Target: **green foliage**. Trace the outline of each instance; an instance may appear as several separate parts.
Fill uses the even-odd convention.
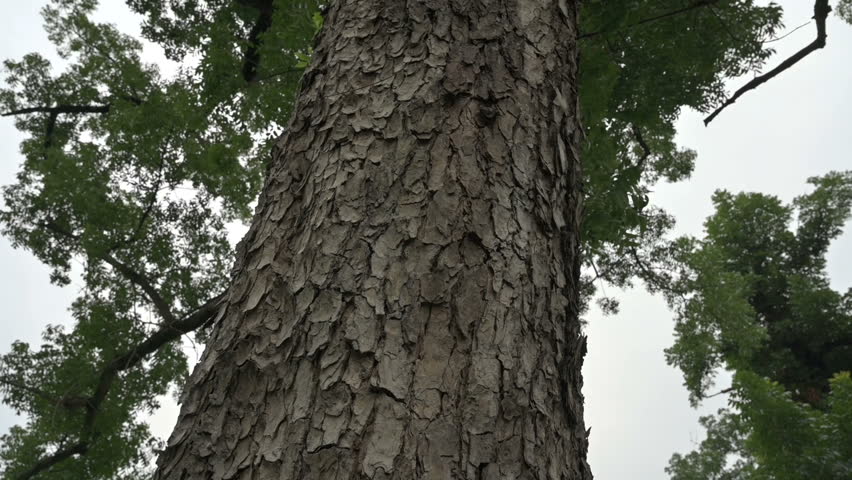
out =
[[[98,3],[91,0],[57,0],[44,9],[45,28],[63,60],[62,72],[56,73],[48,60],[36,53],[5,62],[6,82],[0,93],[0,111],[13,114],[16,127],[28,137],[22,144],[23,162],[15,184],[3,188],[4,207],[0,212],[0,228],[16,247],[27,248],[52,269],[51,280],[64,285],[80,273],[85,287],[70,310],[76,325],[67,331],[49,326],[39,349],[19,342],[0,361],[0,384],[5,402],[26,416],[26,428],[15,428],[0,439],[0,459],[7,478],[27,470],[48,454],[85,442],[88,450],[39,475],[45,478],[136,478],[149,469],[151,453],[158,444],[138,415],[156,409],[156,397],[183,383],[188,365],[178,345],[166,344],[138,366],[119,373],[102,404],[91,406],[103,370],[116,358],[135,348],[159,328],[191,313],[224,290],[233,253],[225,235],[227,222],[247,219],[260,186],[270,146],[288,119],[309,45],[321,21],[317,2],[282,0],[274,2],[212,2],[130,1],[130,7],[146,16],[143,34],[164,47],[169,57],[182,65],[170,78],[141,59],[142,43],[118,31],[113,25],[93,22],[90,18]]]
[[[773,52],[762,43],[780,27],[781,9],[776,5],[760,6],[751,1],[726,1],[637,25],[644,20],[679,10],[693,2],[665,1],[612,2],[592,1],[583,3],[582,48],[581,81],[583,111],[588,140],[583,156],[588,188],[586,246],[596,252],[605,243],[625,242],[625,232],[636,232],[643,224],[642,210],[647,203],[648,188],[659,180],[678,181],[690,176],[695,157],[694,152],[677,148],[674,142],[674,122],[684,106],[705,112],[725,98],[724,80],[759,69]],[[642,141],[647,144],[648,153],[643,152]]]
[[[852,0],[839,0],[836,9],[837,15],[841,18],[848,23],[852,24]]]
[[[756,466],[751,458],[746,452],[743,419],[740,415],[732,414],[728,409],[720,409],[716,416],[709,416],[701,417],[699,422],[706,431],[706,437],[697,450],[686,455],[674,454],[666,470],[673,480],[718,480],[756,478],[755,473]],[[731,457],[736,458],[732,465],[730,461]]]
[[[694,404],[704,398],[716,372],[723,367],[734,372],[730,409],[704,420],[709,436],[694,453],[673,456],[667,471],[676,479],[725,478],[805,479],[814,478],[848,478],[852,472],[852,439],[850,435],[852,343],[852,290],[842,294],[831,289],[825,270],[825,256],[831,241],[839,236],[852,210],[852,172],[835,172],[809,179],[815,190],[785,206],[778,198],[762,194],[717,192],[712,198],[717,210],[705,223],[706,237],[701,240],[683,238],[673,242],[669,258],[677,273],[657,280],[667,285],[664,291],[676,314],[675,343],[666,353],[668,361],[682,370]],[[730,458],[740,459],[732,466],[727,463]]]
[[[666,470],[673,480],[756,479],[778,480],[839,479],[852,477],[852,382],[849,372],[837,373],[831,380],[831,393],[823,410],[791,399],[791,393],[777,383],[747,371],[741,371],[735,377],[732,409],[721,409],[716,416],[702,417],[701,422],[707,431],[707,436],[697,450],[685,455],[674,454]]]
[[[758,70],[775,51],[763,45],[781,26],[781,8],[775,4],[763,5],[747,0],[699,2],[681,0],[613,2],[583,1],[581,41],[581,101],[587,137],[583,152],[586,195],[583,240],[585,259],[597,272],[586,278],[587,283],[599,278],[618,286],[628,286],[632,278],[648,278],[639,262],[661,246],[662,237],[674,223],[662,210],[649,206],[649,193],[658,181],[680,182],[690,176],[696,159],[696,152],[676,146],[674,123],[685,106],[705,113],[725,99],[724,80]]]

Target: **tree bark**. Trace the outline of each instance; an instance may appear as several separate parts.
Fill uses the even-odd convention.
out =
[[[239,247],[233,282],[207,347],[186,388],[179,421],[158,464],[157,479],[590,479],[581,391],[581,366],[586,344],[578,322],[578,249],[581,200],[577,108],[577,0],[338,0],[332,3],[287,134],[278,142],[251,228]]]

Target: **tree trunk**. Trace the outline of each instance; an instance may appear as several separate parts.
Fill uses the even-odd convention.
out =
[[[578,162],[576,0],[338,0],[332,3],[286,137],[279,140],[252,226],[239,248],[233,283],[206,350],[185,391],[180,419],[159,462],[158,479],[590,479],[580,388],[585,341],[580,334],[577,307],[580,166]]]

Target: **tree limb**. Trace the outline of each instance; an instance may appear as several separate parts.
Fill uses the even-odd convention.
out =
[[[104,400],[114,380],[118,373],[133,367],[150,354],[156,351],[164,345],[189,332],[193,331],[212,320],[225,295],[224,293],[211,299],[194,312],[179,320],[166,323],[146,339],[123,354],[114,358],[101,373],[94,395],[90,399],[87,413],[84,423],[84,429],[91,430],[99,408]]]
[[[159,314],[166,323],[175,323],[176,321],[169,305],[149,280],[148,278],[109,254],[99,256],[101,259],[114,268],[128,279],[132,283],[140,287],[152,303]]]
[[[212,321],[226,294],[223,293],[211,299],[198,309],[179,320],[165,323],[147,338],[124,353],[113,358],[102,370],[94,393],[86,403],[87,412],[84,419],[82,436],[85,440],[41,459],[31,468],[19,475],[16,480],[29,480],[39,473],[75,455],[82,455],[88,452],[91,440],[95,437],[94,425],[101,405],[105,400],[114,381],[119,373],[134,367],[149,355],[168,343]]]
[[[242,76],[247,83],[251,83],[257,78],[257,72],[260,61],[260,54],[258,50],[261,44],[261,35],[267,31],[272,25],[272,15],[274,7],[272,0],[238,0],[238,3],[255,8],[259,11],[258,17],[249,33],[248,44],[243,56]]]
[[[684,13],[706,6],[718,3],[719,0],[697,0],[697,1],[685,7],[646,18],[640,20],[634,23],[627,25],[621,28],[626,28],[638,26]],[[603,29],[596,31],[578,35],[578,40],[581,39],[591,38],[612,31],[611,29]]]
[[[51,107],[47,106],[41,106],[29,107],[2,113],[0,116],[13,116],[34,113],[49,113],[53,115],[64,114],[97,113],[108,113],[111,106],[109,103],[104,105],[59,105]]]
[[[45,131],[45,138],[44,147],[47,148],[51,147],[53,134],[59,114],[108,113],[110,109],[110,103],[103,105],[59,105],[51,107],[47,106],[43,106],[29,107],[2,113],[0,116],[13,116],[34,113],[49,113],[48,121]]]
[[[757,76],[740,88],[728,99],[719,107],[703,120],[706,126],[727,107],[735,102],[741,96],[751,90],[755,89],[791,67],[810,54],[817,50],[825,47],[827,38],[826,29],[826,19],[828,15],[832,10],[827,0],[816,0],[814,7],[814,15],[813,19],[816,21],[817,33],[815,40],[782,62],[776,67],[765,74]]]
[[[65,104],[53,106],[41,106],[29,107],[2,113],[0,116],[13,116],[34,113],[49,113],[48,121],[45,133],[45,148],[49,148],[52,143],[52,137],[59,114],[72,114],[95,113],[105,114],[109,112],[112,104],[108,103],[103,105],[71,105]],[[142,104],[143,100],[137,96],[133,95],[121,95],[120,97],[138,106]]]
[[[640,170],[644,169],[644,165],[647,160],[650,156],[652,152],[648,145],[645,141],[640,129],[634,124],[631,124],[631,130],[636,141],[642,150],[644,155],[638,160],[637,165]]]
[[[154,306],[157,312],[167,324],[177,322],[173,314],[169,305],[149,280],[149,279],[128,265],[120,261],[108,253],[102,254],[95,254],[94,257],[107,263],[124,276],[132,283],[138,286],[143,291]],[[79,236],[75,235],[52,221],[48,220],[41,225],[53,232],[75,240],[79,240]]]
[[[61,449],[53,454],[39,460],[34,466],[20,474],[16,480],[26,480],[62,461],[75,455],[85,454],[88,450],[88,442],[81,441],[67,448]]]

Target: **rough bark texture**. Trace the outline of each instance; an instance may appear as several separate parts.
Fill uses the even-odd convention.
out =
[[[186,390],[179,422],[159,463],[158,479],[589,479],[581,392],[581,362],[586,349],[577,318],[579,182],[576,70],[576,0],[338,0],[333,2],[287,135],[278,144],[253,224],[239,249],[234,282],[207,349]]]

